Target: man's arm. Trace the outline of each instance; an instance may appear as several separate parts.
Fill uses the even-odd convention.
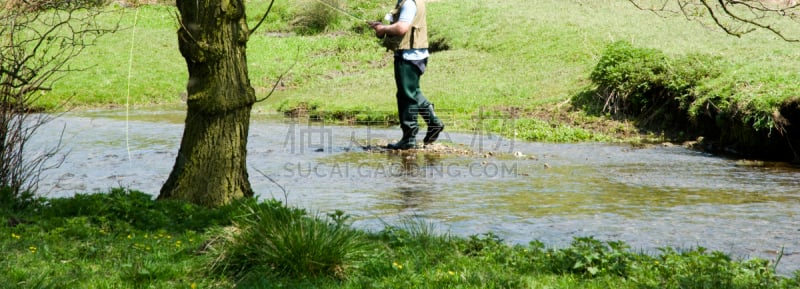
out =
[[[401,10],[398,21],[393,24],[389,25],[384,25],[379,23],[370,23],[370,25],[375,31],[377,37],[382,38],[387,35],[390,36],[400,36],[404,35],[408,32],[410,28],[417,11],[416,4],[414,1],[406,1],[401,8]]]
[[[370,23],[371,27],[375,30],[377,37],[381,38],[387,35],[390,36],[401,36],[408,32],[409,28],[410,30],[411,23],[402,21],[399,21],[390,25],[386,25],[379,23]]]

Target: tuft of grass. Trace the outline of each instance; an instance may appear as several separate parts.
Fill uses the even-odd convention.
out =
[[[278,202],[268,202],[260,204],[243,205],[240,217],[235,220],[233,228],[225,230],[225,235],[218,249],[211,252],[214,256],[211,265],[212,271],[245,278],[252,275],[263,277],[263,273],[296,278],[311,277],[323,277],[344,278],[357,261],[366,244],[362,233],[340,222],[324,220],[319,216],[309,215],[304,211],[287,207]]]
[[[297,12],[294,13],[294,19],[289,23],[297,33],[303,35],[313,35],[328,31],[334,28],[341,22],[344,17],[342,12],[336,10],[336,8],[346,12],[347,7],[345,6],[346,2],[342,0],[304,0],[296,2]]]

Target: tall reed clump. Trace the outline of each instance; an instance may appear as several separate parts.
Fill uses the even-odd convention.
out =
[[[346,2],[343,0],[302,0],[297,3],[295,16],[291,23],[294,30],[298,33],[304,35],[311,35],[324,32],[330,28],[336,26],[343,19],[342,12],[334,9],[340,9],[344,11],[346,8]]]
[[[239,278],[273,276],[300,277],[323,277],[346,278],[347,270],[356,264],[364,251],[367,243],[363,233],[353,229],[344,223],[345,217],[326,219],[317,215],[310,215],[304,210],[288,207],[277,201],[243,204],[240,215],[236,217],[233,226],[220,229],[214,238],[205,246],[211,257],[211,272],[225,274]]]

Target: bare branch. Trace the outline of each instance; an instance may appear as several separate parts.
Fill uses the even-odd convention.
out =
[[[297,63],[297,61],[291,65],[285,72],[281,74],[273,85],[269,93],[264,97],[255,101],[256,103],[264,101],[269,98],[273,94],[277,87],[281,82],[284,76],[290,72]]]
[[[250,32],[251,34],[255,32],[259,26],[263,23],[269,14],[273,6],[274,2],[274,0],[272,0],[267,10],[263,16],[260,20],[256,25],[256,26],[252,28]]]
[[[759,11],[771,13],[776,13],[784,11],[780,9],[770,9],[762,5],[762,8],[755,8],[740,1],[729,1],[717,0],[721,8],[728,16],[737,21],[757,27],[771,32],[787,42],[800,42],[800,39],[794,38],[789,38],[777,28],[765,23],[759,22],[759,20],[767,16],[762,15],[758,15],[751,19],[742,17],[735,13],[730,9],[729,5],[742,5],[746,7],[751,11]],[[744,34],[757,30],[752,28],[740,34]],[[718,22],[717,24],[728,32],[727,28]],[[705,0],[703,0],[704,4]]]
[[[729,35],[739,37],[743,35],[757,31],[766,31],[788,42],[800,42],[800,38],[790,36],[797,33],[797,27],[800,27],[800,5],[794,0],[718,0],[714,1],[702,0],[628,0],[639,9],[654,12],[660,15],[661,12],[676,13],[683,14],[687,19],[700,22],[709,21]],[[677,10],[669,9],[677,6]]]
[[[26,145],[39,128],[53,119],[55,115],[35,113],[38,109],[34,106],[40,91],[49,90],[52,84],[71,72],[80,70],[68,66],[69,61],[94,43],[99,36],[118,30],[118,25],[107,28],[99,25],[95,20],[103,12],[102,7],[85,6],[82,1],[67,1],[49,0],[29,1],[7,1],[0,11],[0,61],[0,145],[0,188],[10,188],[16,196],[26,193],[31,193],[36,189],[41,172],[60,164],[60,160],[52,164],[47,164],[61,148],[61,139],[52,147],[32,151]]]
[[[289,68],[280,75],[273,85],[272,88],[268,94],[264,97],[255,101],[255,103],[261,102],[269,98],[273,94],[277,87],[281,82],[284,76],[289,73],[298,62],[297,59]],[[299,53],[299,47],[297,53],[298,55]]]
[[[264,177],[274,184],[279,188],[280,188],[284,195],[284,202],[287,202],[288,204],[288,193],[284,186],[279,183],[268,175],[262,171],[254,167],[252,168],[255,170]]]

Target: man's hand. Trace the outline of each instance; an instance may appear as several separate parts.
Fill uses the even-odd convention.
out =
[[[377,21],[368,21],[368,23],[373,30],[374,28],[376,37],[381,38],[382,38],[386,35],[385,26],[381,22]]]
[[[384,25],[380,22],[368,22],[370,26],[374,29],[378,38],[382,38],[385,36],[400,36],[405,34],[410,28],[411,24],[407,22],[400,21],[390,25]]]

